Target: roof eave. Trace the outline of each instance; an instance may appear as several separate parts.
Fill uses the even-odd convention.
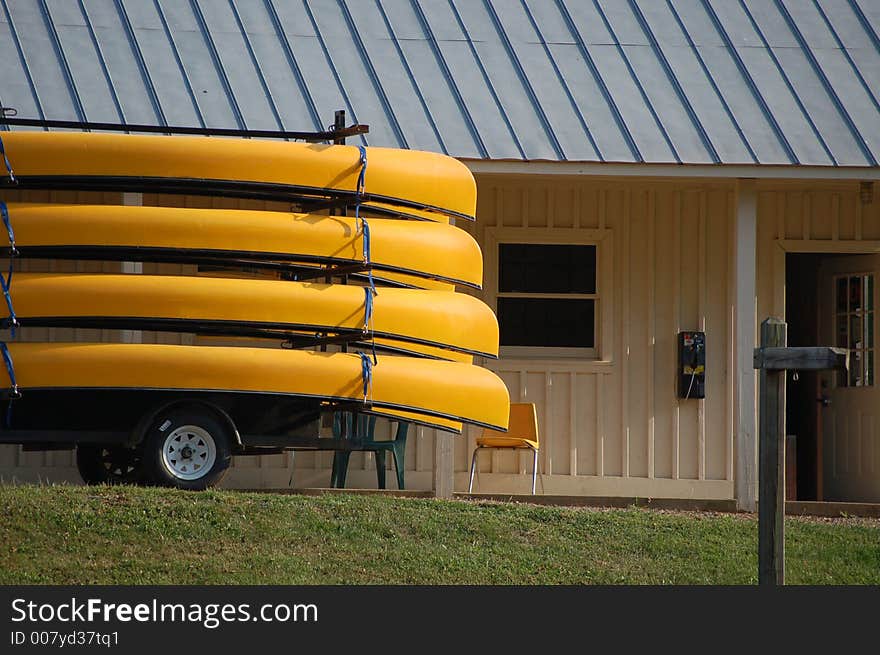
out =
[[[687,164],[553,161],[541,160],[494,160],[461,158],[462,162],[475,174],[486,175],[550,175],[612,177],[691,178],[735,179],[740,178],[810,180],[856,180],[869,181],[880,180],[880,166],[871,167],[752,164]]]

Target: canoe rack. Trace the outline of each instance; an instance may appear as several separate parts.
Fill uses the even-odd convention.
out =
[[[249,129],[156,125],[41,119],[17,118],[17,109],[10,107],[0,107],[0,125],[66,129],[89,131],[116,131],[130,133],[147,133],[175,135],[228,136],[247,138],[258,138],[303,140],[309,142],[331,142],[335,144],[344,144],[345,138],[369,133],[369,126],[362,124],[345,125],[345,110],[336,110],[334,117],[334,123],[325,130],[312,132],[277,130],[259,130]]]

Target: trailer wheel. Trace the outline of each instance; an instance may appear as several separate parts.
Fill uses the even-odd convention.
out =
[[[183,409],[179,408],[160,413],[147,432],[144,439],[144,452],[145,472],[151,482],[159,485],[200,491],[216,484],[224,477],[231,463],[232,440],[229,428],[207,409],[197,408]]]
[[[140,449],[116,445],[88,444],[78,444],[76,451],[76,462],[79,473],[85,483],[90,485],[103,484],[134,484],[141,481],[143,472],[142,454]]]

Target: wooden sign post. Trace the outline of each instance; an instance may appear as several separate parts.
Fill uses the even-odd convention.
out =
[[[760,396],[759,457],[759,585],[784,585],[784,521],[785,485],[784,480],[785,400],[786,370],[818,370],[847,368],[848,354],[847,349],[820,347],[786,347],[787,324],[779,318],[768,318],[761,324],[761,347],[754,351],[754,367],[760,370],[759,391]]]

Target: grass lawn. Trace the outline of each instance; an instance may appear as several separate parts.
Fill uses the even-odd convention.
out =
[[[302,496],[218,491],[191,493],[149,488],[48,486],[0,486],[0,584],[663,584],[756,584],[757,522],[755,516],[636,509],[612,510],[349,495]],[[880,520],[788,518],[786,524],[786,572],[788,584],[880,584]]]

